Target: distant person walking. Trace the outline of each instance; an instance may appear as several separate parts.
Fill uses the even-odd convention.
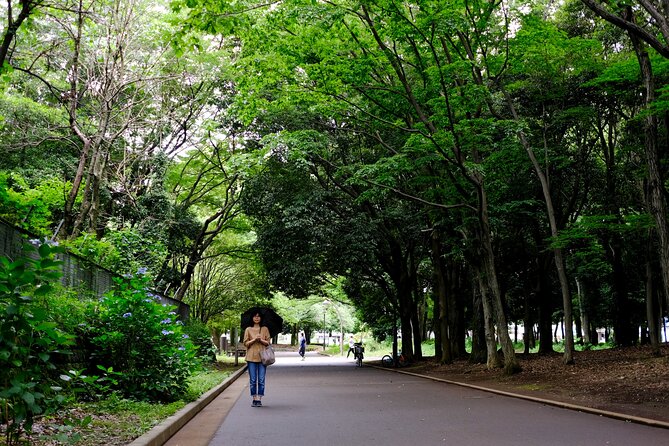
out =
[[[350,338],[348,342],[349,346],[349,349],[347,353],[347,359],[352,351],[353,352],[355,358],[355,352],[354,348],[355,346],[355,342],[353,336],[350,336]]]
[[[305,333],[300,333],[299,348],[298,352],[300,356],[301,356],[303,361],[305,360],[306,344],[306,340],[304,334]]]
[[[259,312],[253,316],[253,326],[245,328],[243,342],[247,349],[245,360],[246,359],[250,381],[250,391],[252,398],[252,406],[257,407],[262,406],[261,400],[265,392],[265,385],[266,367],[261,361],[260,351],[265,346],[270,345],[270,334],[267,327],[261,326],[262,316]]]

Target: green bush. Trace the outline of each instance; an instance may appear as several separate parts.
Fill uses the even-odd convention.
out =
[[[73,336],[65,333],[49,317],[48,311],[34,298],[46,295],[60,276],[59,263],[52,258],[59,248],[42,243],[35,258],[24,257],[12,262],[4,257],[0,257],[0,371],[0,423],[4,424],[8,445],[18,441],[23,431],[31,431],[34,416],[51,412],[61,405],[66,399],[57,383],[49,376],[57,376],[54,355],[63,353],[63,349],[73,344]]]
[[[71,288],[67,288],[59,283],[55,283],[48,294],[35,297],[35,303],[46,310],[51,321],[56,323],[59,328],[68,333],[74,333],[85,318],[87,306],[92,299],[92,292],[85,290],[78,290]]]
[[[217,350],[212,342],[210,329],[202,322],[196,319],[189,319],[183,327],[184,333],[189,336],[190,339],[197,349],[197,357],[203,361],[210,362],[215,362]]]
[[[83,334],[89,351],[89,372],[93,374],[99,372],[100,367],[115,376],[109,388],[129,398],[137,400],[167,402],[176,400],[186,392],[188,385],[187,380],[197,364],[194,345],[183,331],[182,325],[172,307],[160,304],[147,289],[148,278],[142,274],[116,280],[116,287],[99,301],[92,305],[88,314],[88,321]]]

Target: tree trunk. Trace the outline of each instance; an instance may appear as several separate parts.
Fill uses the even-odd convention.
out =
[[[563,362],[566,364],[573,364],[574,360],[574,347],[572,305],[568,281],[565,269],[562,249],[556,246],[553,250],[556,267],[561,290],[564,316],[564,323],[567,328],[564,340],[564,353]],[[540,181],[545,202],[550,229],[552,238],[556,238],[559,234],[555,211],[552,200],[550,184],[547,177],[534,154],[533,150],[526,138],[524,133],[521,130],[518,134],[522,145],[525,149],[537,175]],[[504,91],[506,100],[514,120],[519,121],[518,116],[510,96]]]
[[[498,368],[502,366],[497,350],[497,346],[495,334],[495,327],[492,306],[488,297],[487,282],[479,271],[479,286],[483,311],[483,324],[485,331],[486,359],[486,365],[488,369]]]
[[[536,295],[538,304],[539,322],[539,354],[544,355],[554,353],[552,338],[552,317],[553,313],[552,296],[546,282],[546,277],[547,271],[543,272],[545,268],[540,268],[537,277],[537,286]],[[544,262],[539,261],[540,264]]]
[[[180,285],[174,296],[174,300],[182,301],[191,283],[197,264],[202,260],[202,256],[212,243],[217,235],[222,231],[225,224],[228,220],[233,218],[233,215],[228,208],[223,208],[205,220],[191,248],[185,270],[182,275]],[[216,223],[213,229],[209,227],[215,222]]]
[[[69,193],[64,208],[64,233],[66,237],[75,238],[73,234],[77,219],[74,215],[74,206],[82,184],[84,179],[89,156],[93,142],[91,138],[87,136],[79,126],[77,121],[78,107],[80,66],[81,44],[84,20],[84,14],[81,1],[80,0],[77,18],[76,34],[74,38],[74,43],[72,59],[72,66],[68,69],[71,72],[69,90],[67,96],[67,110],[69,117],[69,126],[73,134],[81,141],[82,145],[79,162],[73,181],[72,188]]]
[[[605,252],[611,266],[611,281],[613,285],[612,296],[614,303],[614,316],[613,320],[614,328],[614,340],[617,346],[630,346],[636,344],[637,340],[637,332],[636,327],[630,317],[632,313],[631,303],[628,294],[626,276],[625,271],[621,257],[623,249],[622,244],[618,236],[613,235],[604,239]]]
[[[514,346],[510,338],[508,331],[508,324],[504,310],[504,306],[502,301],[501,290],[497,278],[489,223],[487,209],[487,195],[483,187],[479,187],[479,194],[480,203],[479,212],[479,222],[481,226],[480,240],[482,244],[482,260],[487,287],[486,291],[489,296],[490,302],[490,308],[493,312],[492,316],[496,325],[497,337],[501,345],[502,351],[504,355],[504,370],[506,374],[512,374],[517,372],[521,369],[516,357]],[[484,300],[484,312],[485,310],[486,294],[483,294]]]
[[[461,297],[467,295],[467,291],[463,288],[462,271],[462,267],[460,263],[450,262],[446,265],[447,281],[446,280],[449,315],[449,323],[448,327],[452,358],[462,358],[466,356],[465,336],[466,330],[464,310],[464,305]]]
[[[412,323],[413,335],[413,348],[414,346],[413,355],[413,360],[422,360],[422,339],[420,326],[419,321],[419,311],[413,311],[411,319]]]
[[[10,57],[10,49],[14,44],[16,37],[16,35],[23,22],[26,21],[33,11],[39,4],[39,2],[31,0],[23,0],[20,2],[21,6],[21,10],[15,19],[9,18],[10,19],[5,30],[0,47],[0,72],[4,71],[3,67],[4,67]]]
[[[534,323],[534,319],[532,315],[531,294],[530,292],[526,291],[524,301],[524,310],[523,323],[524,327],[523,340],[524,349],[523,354],[528,356],[532,347],[533,349],[532,340],[533,329]]]
[[[447,294],[446,273],[441,256],[441,243],[438,231],[433,229],[431,238],[432,254],[432,261],[436,286],[436,293],[435,302],[439,304],[434,307],[436,311],[438,308],[438,317],[435,310],[435,319],[439,323],[435,327],[435,332],[439,332],[439,351],[441,355],[438,360],[443,364],[452,362],[452,357],[449,330],[449,312]]]
[[[624,250],[624,243],[619,234],[615,230],[605,232],[602,238],[601,243],[605,251],[606,258],[611,266],[611,283],[613,284],[612,293],[614,304],[614,323],[615,339],[617,344],[623,346],[633,345],[637,340],[636,330],[629,317],[632,311],[632,303],[628,294],[626,269],[623,262]],[[615,124],[599,122],[597,126],[598,137],[604,159],[606,171],[605,195],[607,198],[604,204],[606,214],[613,216],[616,224],[624,224],[620,208],[620,200],[618,192],[618,180],[616,158],[616,142],[610,131],[606,132],[604,128]]]
[[[402,353],[407,360],[407,361],[412,362],[414,358],[413,351],[412,332],[411,315],[411,311],[408,307],[407,309],[406,302],[404,306],[400,305],[400,324],[402,337],[401,340],[401,349]]]
[[[587,298],[585,294],[585,288],[581,285],[580,280],[576,278],[577,293],[579,304],[580,315],[582,327],[583,344],[588,345],[592,345],[590,334],[590,326],[588,310],[587,305]]]
[[[472,286],[472,346],[469,361],[477,364],[486,363],[486,342],[483,303],[480,286]]]
[[[669,228],[667,220],[667,214],[668,210],[663,180],[660,167],[661,163],[657,147],[658,120],[655,114],[651,112],[650,107],[655,99],[655,85],[650,58],[644,44],[634,32],[628,32],[638,60],[645,92],[645,102],[647,114],[644,120],[644,149],[648,173],[646,191],[648,210],[655,222],[655,229],[658,239],[659,256],[662,276],[663,292],[667,304],[669,307]],[[634,18],[632,10],[629,6],[626,10],[627,19],[633,22]]]
[[[661,337],[658,323],[661,319],[658,302],[656,298],[656,294],[654,283],[653,265],[652,264],[650,255],[652,250],[650,241],[653,237],[649,234],[648,258],[646,262],[646,294],[645,298],[649,340],[653,354],[659,357],[660,353],[660,341]]]
[[[193,244],[186,263],[185,270],[183,271],[179,287],[172,298],[182,302],[190,286],[194,275],[196,266],[202,259],[202,254],[212,241],[207,242],[206,234],[209,221],[206,221],[203,225],[196,239]]]
[[[97,143],[93,143],[94,148],[90,163],[89,173],[87,177],[83,200],[80,213],[71,230],[71,237],[76,237],[82,232],[92,232],[96,230],[98,221],[100,201],[100,191],[107,162],[107,153],[101,150]]]
[[[486,192],[482,174],[467,167],[467,162],[482,163],[482,159],[475,145],[471,147],[472,159],[466,159],[457,141],[453,148],[454,159],[446,161],[453,163],[476,190],[478,197],[477,209],[479,226],[477,236],[481,244],[482,262],[484,275],[483,279],[487,282],[483,294],[485,318],[497,321],[498,333],[505,356],[505,371],[510,374],[519,368],[508,332],[500,291],[496,275],[489,223]],[[429,117],[419,99],[414,93],[412,83],[404,68],[405,61],[380,33],[370,15],[368,5],[362,5],[360,16],[367,26],[377,44],[385,54],[403,89],[403,97],[415,113],[416,118],[425,126],[427,132],[432,135],[438,134],[441,130]],[[458,38],[465,48],[463,59],[469,60],[474,68],[473,82],[482,86],[484,82],[481,73],[476,67],[478,57],[469,40],[467,33],[459,32]],[[448,131],[458,140],[458,132],[456,128],[457,118],[451,114],[449,102],[449,89],[445,77],[440,78],[442,95],[449,113]],[[433,51],[432,55],[438,57],[437,52]],[[494,332],[488,334],[493,337],[494,344]],[[498,361],[490,360],[491,364]],[[430,38],[428,44],[433,44]],[[448,44],[441,47],[447,48]],[[493,355],[492,351],[487,354]]]
[[[434,333],[435,345],[435,358],[439,361],[441,361],[443,357],[443,346],[441,338],[442,334],[442,325],[440,317],[441,312],[438,293],[432,293],[433,303],[433,315],[432,324]],[[434,281],[436,284],[436,277]]]

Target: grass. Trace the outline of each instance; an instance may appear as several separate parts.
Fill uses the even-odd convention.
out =
[[[207,370],[197,374],[192,377],[189,383],[189,388],[184,400],[188,402],[194,401],[202,395],[219,384],[232,373],[232,370]]]
[[[603,343],[596,345],[589,344],[589,345],[580,344],[576,343],[574,346],[575,351],[598,350],[611,349],[614,345],[611,343]],[[553,349],[555,352],[562,353],[564,352],[564,342],[553,342]],[[516,352],[522,353],[524,350],[524,342],[514,342],[514,348]],[[539,350],[539,342],[537,342],[534,348],[529,350],[530,353],[537,353]],[[470,344],[468,344],[467,351],[470,351]]]
[[[112,445],[127,444],[157,425],[163,420],[172,415],[188,403],[182,400],[168,404],[154,404],[111,397],[99,402],[78,404],[69,409],[70,416],[83,418],[87,416],[91,416],[91,422],[87,425],[77,427],[71,430],[69,437],[76,445]],[[47,440],[54,435],[46,435],[41,438]],[[58,432],[56,425],[52,426]]]
[[[392,341],[388,340],[381,342],[371,339],[363,343],[365,349],[364,354],[365,358],[372,358],[377,357],[379,358],[387,354],[392,354]],[[435,353],[434,340],[429,340],[422,343],[423,356],[426,357],[434,356]],[[325,352],[330,355],[336,356],[340,354],[340,345],[331,345],[326,347]],[[346,343],[343,351],[345,356],[348,351],[348,346]],[[398,349],[401,349],[401,345],[398,345]]]
[[[94,446],[98,445],[113,446],[126,445],[156,426],[164,420],[220,383],[237,369],[223,360],[218,368],[207,369],[194,374],[189,381],[189,389],[183,399],[167,404],[162,404],[132,401],[113,395],[103,401],[74,404],[63,409],[56,415],[42,420],[34,426],[33,433],[30,437],[28,443],[37,446],[60,444],[74,444],[80,446]],[[0,446],[4,445],[4,439],[0,437]],[[89,417],[89,422],[83,421]]]
[[[364,342],[365,352],[364,351],[365,358],[381,357],[387,354],[392,354],[392,341],[388,340],[381,342],[376,341],[372,339]],[[613,344],[607,343],[595,345],[585,345],[575,344],[575,351],[594,350],[598,350],[611,348]],[[422,343],[422,351],[423,357],[431,357],[435,355],[435,349],[434,340],[430,339]],[[326,353],[332,355],[339,355],[340,351],[338,345],[331,345],[326,348]],[[552,344],[554,352],[564,352],[564,344],[560,342]],[[514,348],[517,353],[521,353],[525,350],[523,342],[514,342]],[[471,339],[467,338],[465,348],[468,353],[471,352]],[[538,353],[539,345],[537,341],[535,348],[531,349],[529,353]],[[345,345],[344,356],[348,350],[348,345]],[[398,345],[398,350],[401,350],[401,345]]]

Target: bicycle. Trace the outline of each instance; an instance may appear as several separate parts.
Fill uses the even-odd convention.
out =
[[[384,367],[405,367],[409,363],[401,352],[395,358],[390,354],[384,355],[381,360],[381,365]]]
[[[354,358],[356,363],[356,367],[362,367],[362,361],[364,357],[364,348],[361,343],[355,343],[354,346]]]

